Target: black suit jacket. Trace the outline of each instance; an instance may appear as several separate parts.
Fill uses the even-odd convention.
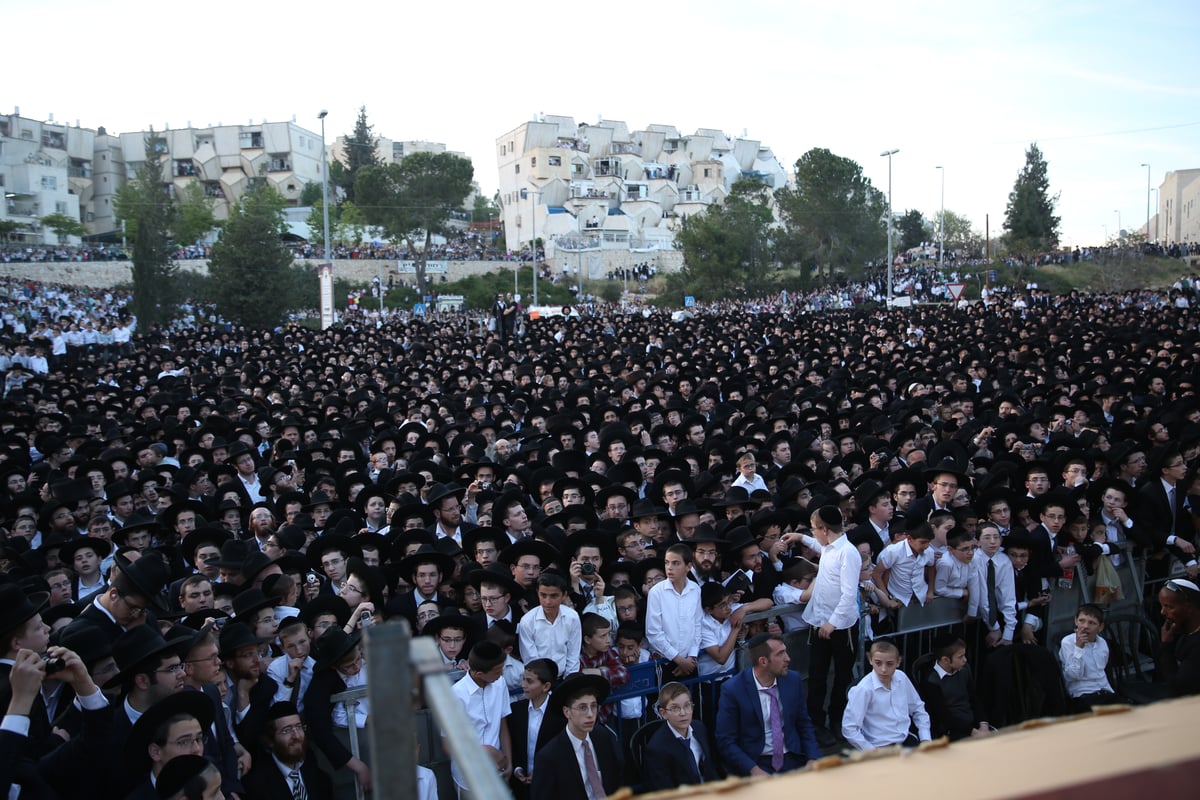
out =
[[[247,797],[257,800],[293,800],[293,795],[288,781],[283,775],[272,758],[268,754],[254,762],[253,768],[243,777]],[[305,786],[308,800],[329,800],[332,796],[332,784],[329,776],[319,768],[314,757],[310,757],[303,762],[300,772]]]
[[[587,796],[582,772],[567,730],[563,730],[548,743],[535,757],[535,767],[530,794],[531,800],[574,800]],[[606,795],[611,794],[620,787],[624,776],[624,766],[620,745],[615,736],[608,728],[597,725],[589,736]]]
[[[23,749],[30,757],[37,759],[48,752],[62,740],[56,738],[51,740],[52,733],[46,705],[40,691],[35,698],[29,716],[30,724],[29,735]],[[7,709],[12,699],[12,692],[9,678],[12,666],[6,663],[0,663],[0,709]]]
[[[385,616],[389,618],[401,616],[408,620],[413,631],[417,631],[417,604],[414,591],[411,589],[388,601],[385,607]],[[455,605],[440,594],[436,602],[442,610]]]
[[[529,700],[521,699],[511,704],[511,714],[506,718],[510,734],[513,766],[526,769],[529,762],[527,749],[527,743],[529,724]],[[561,714],[551,714],[547,708],[535,745],[535,754],[564,729],[566,725],[565,717]]]
[[[691,735],[700,746],[702,754],[699,768],[689,746],[684,744],[674,733],[668,724],[661,724],[646,744],[643,759],[644,790],[649,791],[668,789],[683,785],[691,785],[718,780],[719,776],[710,749],[707,730],[700,720],[692,720]]]
[[[867,542],[871,549],[873,559],[877,559],[886,545],[870,521],[865,521],[852,529],[847,534],[847,538],[856,545],[861,542]],[[891,524],[895,523],[894,519],[889,526],[889,536],[891,529]]]
[[[309,734],[313,745],[318,748],[335,769],[340,769],[354,756],[338,739],[334,733],[332,718],[333,708],[332,696],[346,690],[346,684],[337,671],[332,668],[315,672],[304,697],[303,719],[309,727]]]
[[[68,631],[83,626],[91,626],[100,629],[109,639],[110,644],[114,643],[123,631],[119,625],[109,618],[106,614],[95,607],[93,598],[93,603],[88,605],[67,627]]]
[[[1165,548],[1182,561],[1186,562],[1190,558],[1176,548],[1167,546],[1166,542],[1173,528],[1176,536],[1194,543],[1194,528],[1191,515],[1186,508],[1186,487],[1176,484],[1176,508],[1173,521],[1168,495],[1160,480],[1155,476],[1138,489],[1140,504],[1138,511],[1138,520],[1146,524],[1153,546],[1160,549]]]

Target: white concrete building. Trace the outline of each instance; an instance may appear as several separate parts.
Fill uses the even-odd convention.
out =
[[[93,185],[92,161],[95,131],[51,122],[41,122],[20,117],[18,108],[12,115],[0,116],[0,189],[4,194],[4,202],[0,209],[0,219],[17,223],[20,227],[12,236],[13,241],[31,244],[59,244],[58,236],[40,223],[42,217],[57,213],[80,219],[81,206],[91,201]],[[79,239],[72,236],[66,244],[77,244]],[[82,221],[89,221],[86,214]]]
[[[1200,169],[1168,171],[1159,187],[1157,216],[1150,234],[1165,246],[1174,243],[1200,243]]]
[[[546,115],[520,125],[496,140],[500,196],[505,234],[511,250],[536,238],[542,240],[547,259],[559,252],[626,250],[639,254],[674,249],[675,231],[680,219],[724,200],[737,180],[749,177],[775,189],[787,184],[787,173],[769,147],[754,139],[731,137],[716,129],[700,129],[688,136],[667,125],[649,125],[645,130],[631,131],[623,121],[603,120],[593,125],[576,123],[569,117]]]

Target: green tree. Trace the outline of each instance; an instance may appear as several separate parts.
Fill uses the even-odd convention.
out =
[[[309,228],[309,242],[315,245],[324,246],[324,225],[323,202],[319,197],[312,207],[306,221]],[[334,205],[330,207],[329,222],[331,244],[342,240],[342,227],[340,221],[342,207]]]
[[[365,236],[368,225],[367,221],[358,205],[352,201],[344,201],[338,209],[340,239],[348,241],[352,245],[361,244]]]
[[[738,289],[754,291],[764,286],[768,269],[774,262],[769,230],[773,220],[767,188],[757,181],[741,180],[736,183],[723,204],[710,206],[703,212],[683,220],[676,236],[676,245],[684,254],[683,283],[701,297],[728,297]]]
[[[174,231],[176,242],[181,245],[192,245],[199,241],[218,225],[213,210],[213,201],[205,195],[204,190],[198,182],[191,182],[177,201],[177,213]]]
[[[0,241],[6,242],[10,240],[13,234],[26,228],[25,224],[7,219],[0,219]]]
[[[1012,253],[1029,257],[1054,248],[1058,245],[1060,217],[1054,213],[1059,197],[1056,193],[1052,198],[1049,193],[1048,165],[1037,145],[1033,143],[1026,152],[1026,161],[1016,180],[1009,196],[1004,225],[1004,242]]]
[[[87,228],[78,219],[62,213],[54,213],[40,218],[40,223],[45,227],[54,231],[60,244],[64,242],[68,236],[83,236],[87,234]]]
[[[153,146],[154,132],[152,128],[145,138],[145,159],[135,172],[135,177],[117,193],[115,210],[117,218],[125,223],[125,235],[132,243],[133,311],[144,331],[152,323],[170,319],[173,307],[173,280],[178,272],[173,257],[172,229],[175,223],[177,210],[168,193],[162,154]]]
[[[277,325],[292,308],[296,273],[290,268],[293,254],[282,245],[282,235],[286,230],[284,213],[285,201],[275,190],[261,183],[245,194],[224,223],[218,240],[213,246],[209,269],[212,296],[219,312],[227,319],[255,327],[267,328]]]
[[[342,190],[345,199],[353,201],[356,197],[356,179],[360,170],[370,167],[378,167],[380,163],[376,150],[377,138],[372,135],[373,127],[368,124],[365,106],[361,106],[354,130],[344,141],[344,161],[336,161],[331,165],[330,176],[331,181]]]
[[[314,206],[322,201],[322,186],[320,182],[307,181],[303,187],[301,192],[299,204],[302,207]]]
[[[983,254],[983,237],[982,233],[973,229],[971,221],[965,216],[946,208],[945,213],[945,223],[944,242],[947,250],[955,250],[969,257],[976,257]],[[934,215],[935,229],[938,217]]]
[[[886,197],[863,176],[861,166],[852,160],[834,154],[827,149],[815,148],[802,156],[796,163],[796,184],[794,189],[785,187],[775,194],[785,226],[785,236],[781,241],[782,249],[791,260],[806,267],[815,267],[818,277],[826,267],[831,278],[835,270],[856,274],[868,260],[878,258],[886,248]]]
[[[499,215],[499,210],[495,203],[490,199],[482,195],[476,195],[472,211],[472,222],[489,222],[498,219]]]
[[[358,174],[355,185],[356,202],[367,222],[381,227],[389,238],[405,242],[416,263],[416,286],[423,295],[427,289],[425,265],[434,235],[448,234],[447,222],[452,211],[459,210],[472,189],[473,167],[469,160],[450,153],[417,152],[406,157],[400,162],[378,167],[364,167]]]
[[[920,246],[922,242],[926,242],[937,238],[919,210],[911,209],[894,221],[899,237],[898,246],[901,252]]]

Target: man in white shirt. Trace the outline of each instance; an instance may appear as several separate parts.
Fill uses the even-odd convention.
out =
[[[817,576],[813,583],[813,593],[802,617],[812,627],[809,633],[810,665],[807,699],[809,716],[818,728],[818,740],[829,740],[829,733],[835,734],[839,730],[852,675],[857,642],[859,576],[862,568],[862,558],[858,550],[843,534],[843,516],[837,506],[822,506],[811,515],[812,532],[822,548]],[[826,724],[825,701],[829,669],[832,662],[834,672],[832,694],[830,699],[827,732],[819,729]]]
[[[502,680],[505,657],[503,650],[492,641],[478,642],[471,650],[468,658],[469,672],[452,686],[453,693],[460,701],[481,746],[494,758],[502,779],[507,781],[512,771],[512,746],[506,719],[511,711],[506,687]],[[466,786],[463,774],[456,760],[452,764],[452,775],[459,792],[459,800],[476,797]]]
[[[861,751],[898,744],[915,745],[920,741],[930,741],[930,718],[918,693],[904,672],[898,669],[901,661],[899,651],[895,644],[887,640],[875,640],[869,654],[872,671],[850,690],[843,720],[842,732],[848,743]],[[909,732],[912,725],[916,726],[918,732],[915,737]]]
[[[989,522],[981,525],[979,531],[979,549],[974,556],[968,615],[982,619],[989,632],[984,639],[989,647],[1011,645],[1017,625],[1015,587],[1015,576],[1011,561],[1006,555],[1000,552],[1001,536],[997,525]]]

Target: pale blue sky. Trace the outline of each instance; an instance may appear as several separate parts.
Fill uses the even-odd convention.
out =
[[[1,109],[115,131],[292,118],[318,132],[317,111],[328,108],[328,139],[350,131],[359,105],[365,104],[377,135],[437,141],[472,157],[479,185],[489,194],[497,187],[494,139],[540,111],[592,122],[601,115],[638,129],[652,123],[748,133],[772,147],[788,169],[811,147],[824,147],[860,163],[878,188],[887,190],[886,149],[900,148],[893,162],[893,205],[898,213],[912,206],[933,217],[940,207],[938,164],[945,166],[946,207],[967,215],[981,232],[988,213],[994,234],[1002,224],[1006,200],[1029,143],[1037,140],[1049,163],[1052,191],[1059,192],[1064,244],[1097,244],[1120,223],[1131,231],[1145,223],[1147,161],[1154,187],[1168,170],[1200,167],[1200,84],[1192,55],[1200,38],[1200,12],[1193,0],[1058,2],[860,2],[836,4],[761,0],[612,4],[533,0],[415,4],[363,0],[353,3],[252,3],[223,0],[186,4],[125,0],[100,5],[80,0],[2,1],[7,36]]]

